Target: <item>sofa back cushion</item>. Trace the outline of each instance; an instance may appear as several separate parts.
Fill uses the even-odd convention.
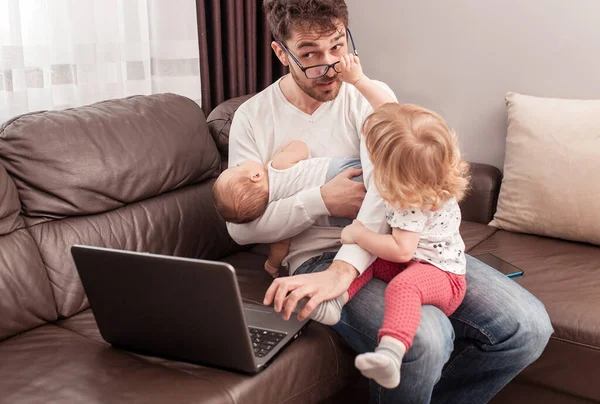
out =
[[[508,129],[503,181],[501,185],[497,211],[491,225],[507,230],[591,243],[600,245],[600,221],[596,219],[600,210],[600,182],[596,178],[600,169],[600,100],[575,100],[542,98],[510,93],[506,97],[508,108]]]
[[[219,174],[220,158],[199,105],[186,98],[170,94],[163,94],[108,101],[65,111],[30,114],[17,118],[5,126],[0,147],[0,159],[14,179],[21,202],[25,226],[38,248],[47,271],[59,316],[67,317],[89,307],[70,253],[72,244],[82,244],[183,256],[218,259],[237,247],[229,237],[224,223],[214,208],[211,197],[212,180]]]
[[[21,208],[15,184],[0,164],[0,340],[4,339],[37,326],[46,322],[55,320],[57,315],[49,281],[41,258],[38,249],[31,236],[25,228],[23,219],[19,214]]]
[[[186,98],[171,93],[149,96],[136,96],[124,99],[112,100],[74,109],[28,114],[15,119],[5,126],[0,147],[0,160],[14,179],[18,189],[24,215],[31,217],[58,218],[75,215],[93,214],[113,210],[130,203],[209,178],[217,174],[219,159],[214,143],[208,134],[208,128],[202,112],[196,103]]]
[[[89,307],[86,297],[70,253],[70,247],[74,244],[82,244],[170,255],[211,259],[218,259],[228,254],[236,248],[235,243],[229,238],[225,224],[215,210],[212,202],[211,191],[213,181],[208,181],[175,190],[141,201],[129,204],[116,210],[91,216],[76,216],[57,221],[41,223],[30,228],[31,235],[38,245],[52,283],[58,312],[62,317],[68,317]]]
[[[207,120],[210,132],[219,150],[221,157],[225,164],[224,167],[225,169],[228,155],[229,135],[232,120],[238,107],[254,95],[255,94],[251,94],[230,99],[220,104],[211,112],[207,118]]]
[[[20,227],[23,227],[23,221],[20,215],[21,206],[15,184],[5,170],[4,166],[0,165],[0,236],[5,235]]]

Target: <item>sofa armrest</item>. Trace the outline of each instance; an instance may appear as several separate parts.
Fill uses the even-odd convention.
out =
[[[495,212],[502,178],[502,172],[497,168],[487,164],[475,163],[471,163],[471,187],[470,191],[460,204],[462,216],[462,220],[484,224],[488,224],[492,219]]]

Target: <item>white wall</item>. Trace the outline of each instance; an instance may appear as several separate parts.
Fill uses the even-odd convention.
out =
[[[394,90],[400,101],[420,104],[441,113],[459,134],[464,154],[471,161],[490,163],[502,169],[506,131],[505,92],[513,91],[532,95],[567,98],[600,99],[600,0],[346,0],[350,11],[350,25],[365,71],[370,77],[384,81]]]

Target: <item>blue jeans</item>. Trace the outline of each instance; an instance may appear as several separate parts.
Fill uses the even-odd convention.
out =
[[[434,306],[422,306],[421,321],[412,346],[403,359],[400,385],[394,389],[384,389],[371,380],[370,391],[370,403],[386,403],[460,403],[477,404],[486,403],[513,378],[541,355],[553,331],[549,318],[542,303],[514,281],[474,258],[467,256],[467,292],[463,303],[449,318]],[[341,320],[334,328],[358,353],[373,351],[377,344],[377,333],[383,322],[385,282],[374,278],[354,296],[343,309]],[[295,274],[318,272],[327,269],[335,257],[335,253],[326,253],[321,256],[312,258],[296,270]]]

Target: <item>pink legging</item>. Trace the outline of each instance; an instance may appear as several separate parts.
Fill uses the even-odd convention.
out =
[[[385,335],[393,337],[404,343],[408,351],[411,346],[420,321],[421,311],[421,306],[427,304],[436,306],[448,316],[456,310],[463,300],[466,290],[465,276],[444,271],[430,264],[414,261],[402,264],[377,259],[368,269],[351,284],[348,290],[350,300],[365,285],[374,277],[382,280],[388,284],[385,294],[385,309],[383,325],[378,334],[378,339]]]

